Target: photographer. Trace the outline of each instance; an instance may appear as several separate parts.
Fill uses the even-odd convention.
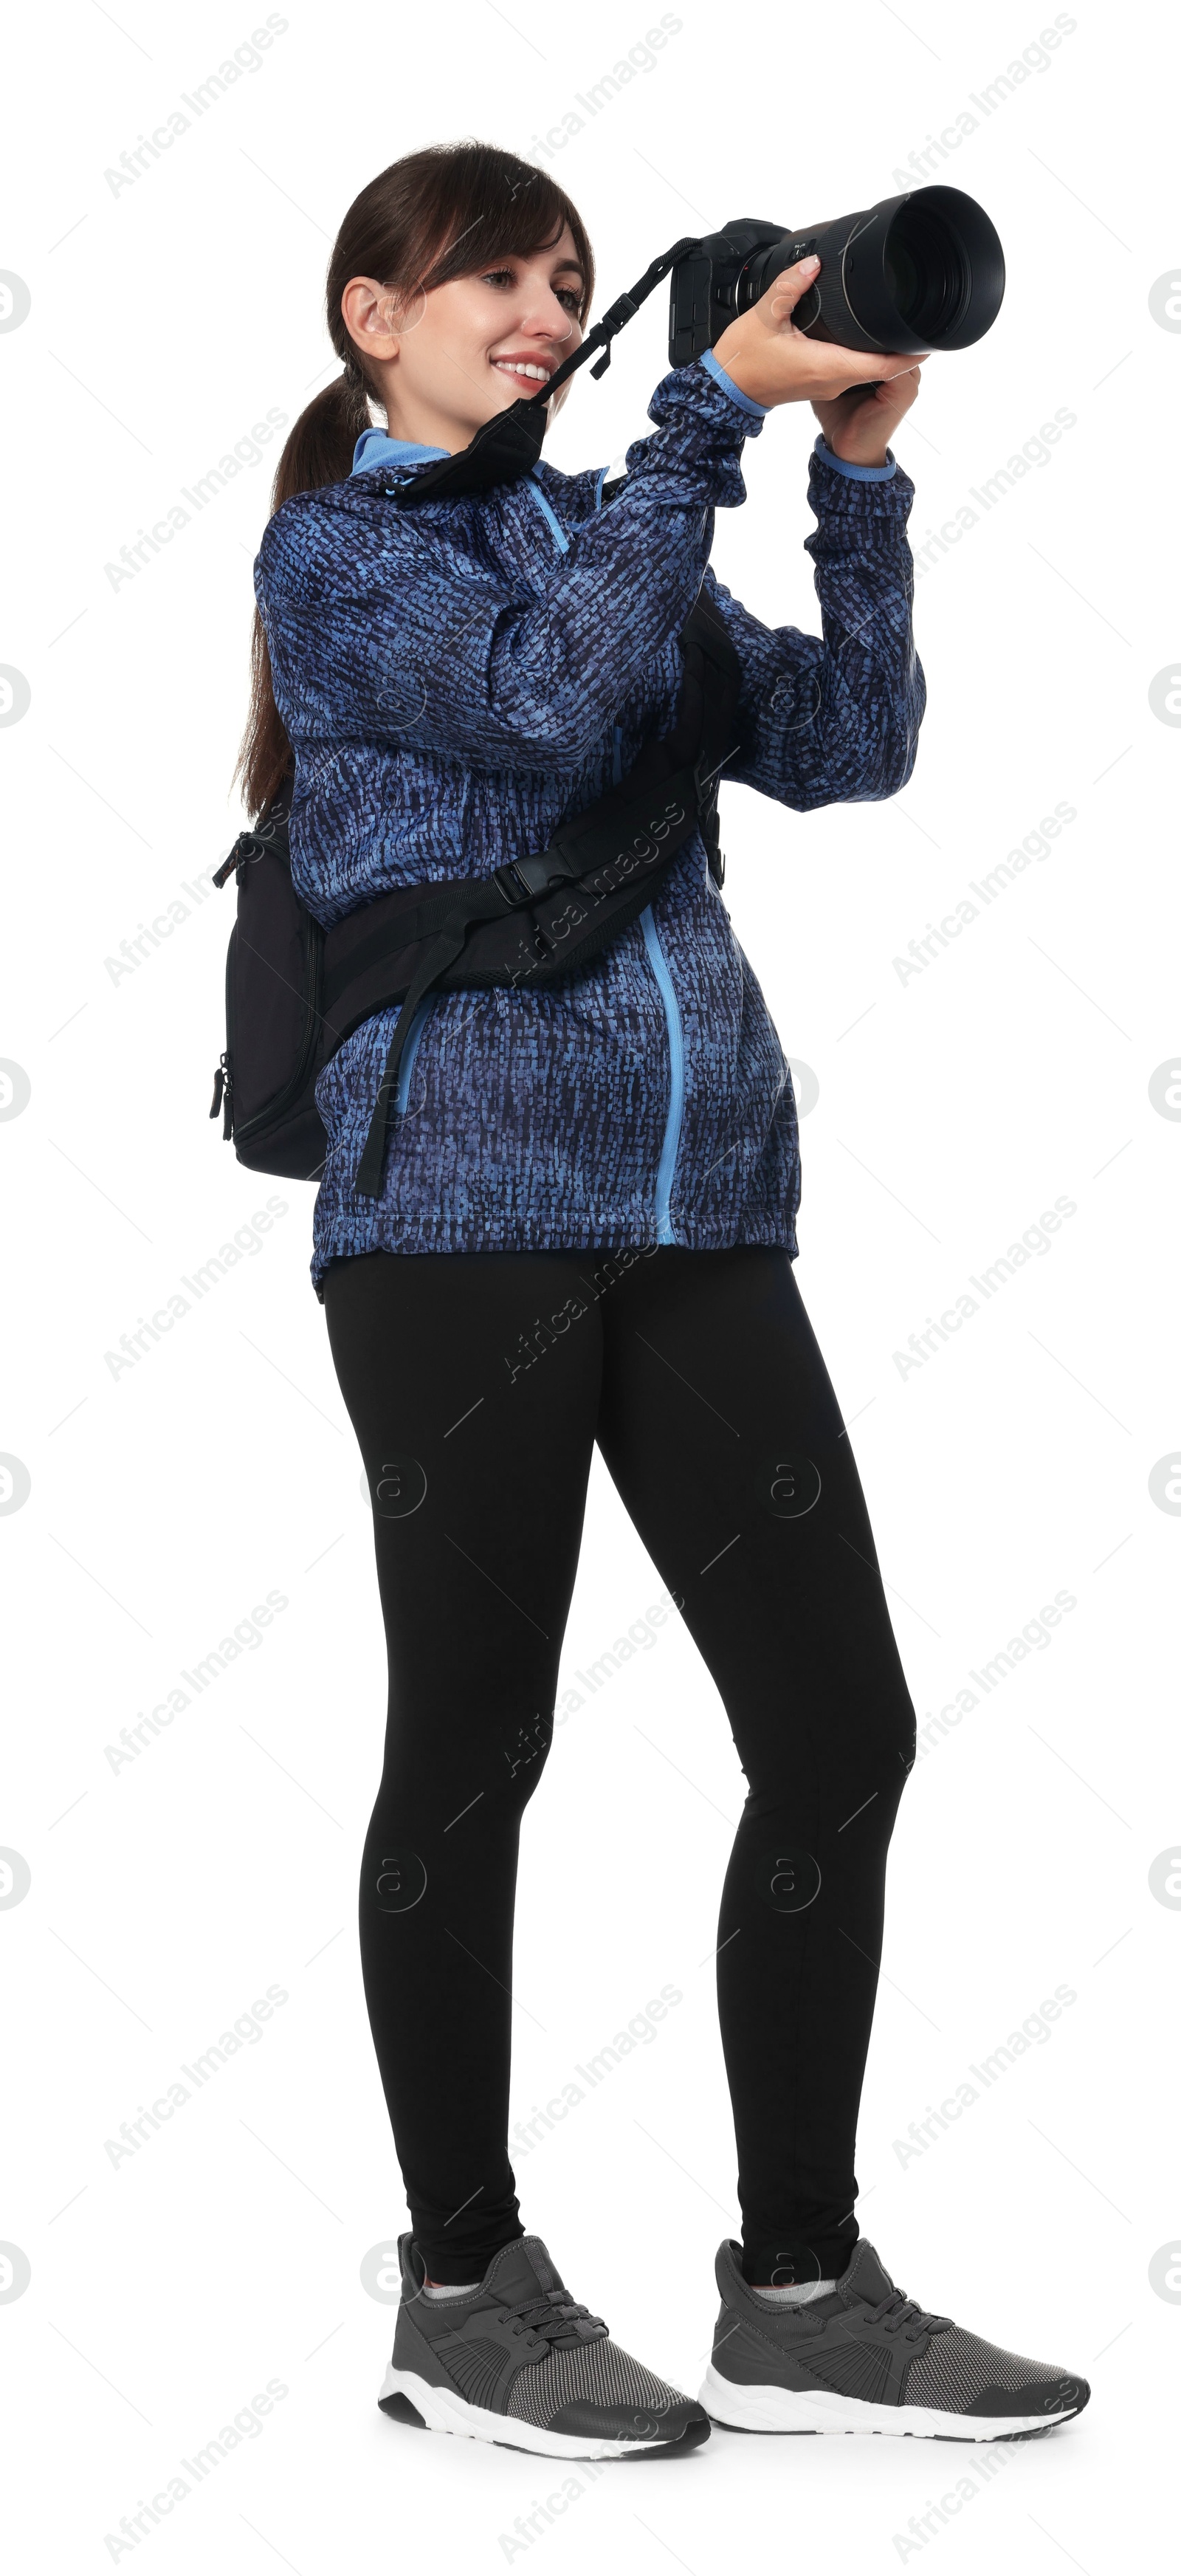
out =
[[[718,2420],[755,2429],[860,2429],[985,2439],[1060,2422],[1086,2402],[1084,2384],[981,2342],[904,2298],[857,2231],[853,2143],[881,1950],[886,1847],[914,1748],[914,1722],[848,1435],[792,1275],[800,1175],[795,1107],[783,1052],[695,831],[638,920],[567,980],[428,994],[403,1049],[379,1196],[356,1187],[397,1013],[375,1013],[332,1056],[316,1092],[329,1143],[315,1214],[313,1277],[369,1480],[391,1677],[385,1764],[362,1864],[360,1934],[368,2009],[413,2225],[402,2241],[403,2297],[382,2403],[392,2415],[570,2458],[697,2444],[708,2416],[613,2345],[521,2223],[507,2147],[514,1884],[520,1819],[546,1758],[594,1442],[723,1699],[749,1790],[720,1902],[717,1999],[736,2130],[743,2237],[718,2254],[722,2315],[702,2401]],[[811,341],[791,319],[817,263],[791,268],[699,358],[662,378],[619,487],[549,466],[403,511],[392,489],[454,455],[578,347],[593,298],[592,254],[578,213],[550,176],[485,145],[415,152],[375,179],[348,212],[327,273],[327,325],[344,369],[291,432],[256,567],[255,703],[242,763],[247,803],[259,814],[293,762],[292,877],[307,907],[327,926],[390,888],[487,877],[587,809],[674,723],[683,626],[704,585],[738,658],[737,734],[721,772],[797,811],[893,796],[911,776],[926,690],[911,630],[910,484],[888,443],[920,389],[917,362]],[[791,402],[817,417],[808,491],[823,639],[758,623],[710,572],[714,509],[742,503],[742,444]],[[597,1911],[620,1901],[569,1849],[545,1854],[555,1941],[594,1942]],[[654,2296],[677,2252],[657,2208],[619,2209]]]

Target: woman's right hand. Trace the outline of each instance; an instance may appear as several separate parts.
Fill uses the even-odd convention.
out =
[[[850,350],[831,342],[815,340],[796,328],[791,315],[814,281],[821,261],[813,254],[777,276],[757,303],[728,326],[714,346],[714,356],[743,395],[769,409],[793,402],[829,402],[852,385],[887,379],[916,368],[915,356]]]

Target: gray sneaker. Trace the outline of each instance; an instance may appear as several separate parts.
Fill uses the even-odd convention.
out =
[[[591,2460],[690,2450],[709,2438],[710,2421],[698,2404],[651,2373],[612,2341],[606,2324],[570,2297],[539,2236],[527,2235],[496,2253],[477,2289],[456,2300],[437,2301],[423,2297],[424,2263],[411,2234],[398,2239],[403,2281],[393,2353],[377,2403],[394,2419],[435,2431],[455,2433],[557,2458]]]
[[[950,2318],[924,2311],[894,2285],[870,2244],[861,2238],[835,2291],[799,2307],[762,2300],[741,2276],[739,2247],[730,2239],[719,2248],[715,2271],[722,2303],[701,2401],[719,2425],[759,2432],[865,2432],[969,2441],[1014,2440],[1045,2432],[1079,2414],[1091,2396],[1088,2383],[1060,2368],[1017,2356],[957,2327]]]

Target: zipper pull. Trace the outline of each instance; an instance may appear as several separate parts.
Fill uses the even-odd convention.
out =
[[[214,1078],[213,1098],[209,1115],[211,1120],[216,1118],[224,1103],[223,1140],[230,1141],[233,1131],[233,1108],[232,1104],[233,1080],[228,1053],[223,1050]]]
[[[239,836],[228,855],[214,872],[210,882],[220,890],[244,861],[252,839],[251,834],[245,833]]]

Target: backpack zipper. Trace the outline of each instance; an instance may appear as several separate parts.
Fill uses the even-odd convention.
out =
[[[233,1079],[228,1051],[223,1051],[215,1072],[212,1105],[209,1113],[210,1119],[216,1118],[224,1103],[223,1126],[223,1139],[230,1142],[233,1132]]]
[[[221,1054],[215,1076],[210,1118],[216,1118],[220,1108],[223,1112],[222,1141],[232,1141],[234,1128],[233,1025],[233,963],[236,949],[238,925],[236,919],[231,928],[226,957],[224,1010],[226,1029],[226,1046]],[[224,884],[226,871],[220,873]]]

